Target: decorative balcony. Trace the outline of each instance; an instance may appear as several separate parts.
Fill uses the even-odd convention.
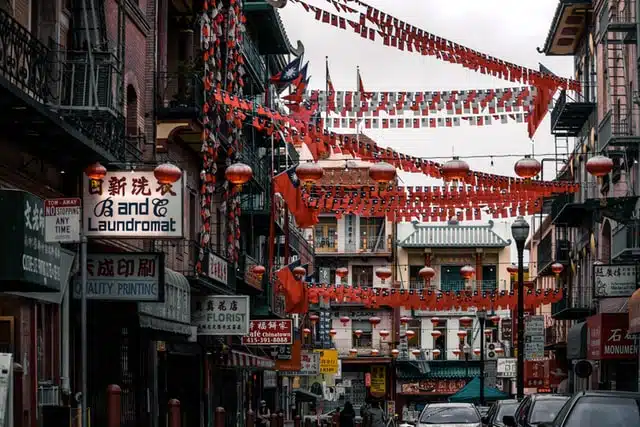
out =
[[[409,289],[416,290],[428,289],[430,290],[453,291],[476,290],[480,289],[483,291],[504,290],[508,290],[506,280],[471,280],[467,281],[462,279],[458,280],[449,280],[441,281],[431,280],[428,286],[423,280],[414,279],[409,281]]]
[[[249,74],[252,78],[252,86],[253,90],[249,93],[255,94],[264,92],[266,81],[266,65],[264,60],[260,54],[256,45],[246,34],[242,43],[241,48]]]
[[[627,225],[620,225],[614,230],[612,234],[611,257],[613,262],[631,261],[636,262],[640,259],[640,221],[637,220]]]
[[[554,230],[547,234],[537,246],[537,276],[545,276],[551,274],[551,265],[556,262],[568,265],[569,262],[570,242],[567,237],[565,228],[556,227]]]
[[[557,136],[578,136],[591,115],[595,110],[596,104],[594,100],[593,93],[596,89],[587,86],[582,88],[583,93],[569,92],[563,89],[560,93],[551,112],[551,133]]]
[[[156,84],[155,95],[155,115],[158,120],[192,120],[199,119],[201,114],[201,109],[204,102],[204,92],[202,80],[202,74],[192,69],[174,72],[156,73],[155,80]]]
[[[624,149],[637,146],[640,142],[640,136],[637,131],[637,127],[640,122],[640,111],[634,105],[629,112],[617,114],[612,110],[609,110],[601,121],[598,127],[597,151],[603,151],[609,147],[613,148]]]
[[[379,256],[388,257],[391,253],[391,235],[387,235],[379,239],[375,237],[369,238],[361,235],[350,249],[346,241],[344,245],[345,247],[344,251],[339,249],[339,236],[335,233],[325,233],[324,231],[316,229],[314,233],[314,245],[316,256],[351,256],[358,257]],[[322,228],[321,224],[318,228]]]
[[[569,290],[569,295],[562,299],[562,300],[551,305],[551,315],[554,320],[582,320],[591,315],[595,312],[590,297],[586,291],[586,285],[584,285],[579,288],[575,287]]]

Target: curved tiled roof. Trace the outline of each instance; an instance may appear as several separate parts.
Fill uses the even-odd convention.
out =
[[[410,248],[463,247],[494,247],[499,248],[509,246],[512,242],[509,240],[505,240],[493,231],[493,221],[489,221],[488,225],[460,225],[456,224],[438,225],[422,225],[416,224],[414,232],[405,239],[399,243],[399,247]]]

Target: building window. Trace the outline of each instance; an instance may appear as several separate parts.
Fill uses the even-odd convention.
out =
[[[126,126],[127,136],[138,136],[138,100],[136,91],[132,85],[128,85],[126,93],[127,110],[126,115]]]
[[[434,340],[433,349],[439,349],[442,356],[439,358],[444,358],[446,354],[447,348],[447,319],[439,319],[437,324],[434,325],[433,329],[438,331],[442,334]]]
[[[409,268],[409,289],[423,289],[425,286],[424,281],[425,280],[419,277],[419,270],[424,266],[418,266],[410,265]]]
[[[350,323],[352,323],[352,342],[356,348],[372,348],[372,324],[368,321],[354,320]],[[358,337],[354,331],[362,331],[362,334]]]
[[[372,217],[366,218],[360,217],[360,249],[367,251],[381,251],[385,250],[385,218]]]
[[[415,333],[413,337],[409,338],[407,336],[407,343],[410,348],[421,348],[421,323],[422,323],[421,319],[412,319],[408,325],[408,330],[412,330]]]
[[[373,287],[373,266],[352,266],[352,286],[369,287]]]
[[[495,265],[482,265],[482,290],[487,291],[491,291],[497,289],[497,269]]]
[[[465,289],[465,280],[460,276],[461,265],[441,265],[441,271],[440,275],[441,279],[440,288],[443,291],[461,291]]]
[[[337,219],[330,217],[321,217],[318,224],[315,225],[314,230],[314,235],[315,249],[319,252],[332,252],[337,251]]]

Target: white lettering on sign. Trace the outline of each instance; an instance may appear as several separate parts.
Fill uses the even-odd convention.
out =
[[[34,273],[49,279],[52,279],[56,281],[60,281],[60,267],[44,260],[25,254],[22,254],[22,266],[24,271]]]
[[[131,237],[135,238],[164,237],[183,237],[184,208],[183,193],[184,181],[182,177],[173,183],[159,183],[152,172],[136,172],[132,173],[116,172],[109,172],[102,180],[89,180],[85,186],[83,201],[84,226],[87,236]]]
[[[47,243],[78,243],[80,239],[81,198],[63,198],[61,199],[50,199],[44,201],[45,240]]]
[[[604,355],[632,355],[636,354],[636,346],[632,344],[626,345],[604,345]]]
[[[249,334],[249,297],[240,295],[232,296],[222,296],[210,295],[195,299],[195,308],[192,306],[192,324],[196,324],[199,335],[239,335],[243,336]]]
[[[251,320],[249,334],[241,339],[244,345],[268,345],[291,344],[293,340],[292,325],[292,320],[269,320],[265,321],[259,320]]]

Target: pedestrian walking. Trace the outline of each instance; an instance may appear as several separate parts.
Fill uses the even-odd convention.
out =
[[[369,423],[370,427],[385,427],[386,423],[386,417],[384,411],[380,407],[379,402],[373,402],[370,409],[367,411],[369,419]]]
[[[356,414],[354,409],[351,403],[347,401],[344,406],[344,409],[340,413],[340,427],[354,427],[354,422]]]

